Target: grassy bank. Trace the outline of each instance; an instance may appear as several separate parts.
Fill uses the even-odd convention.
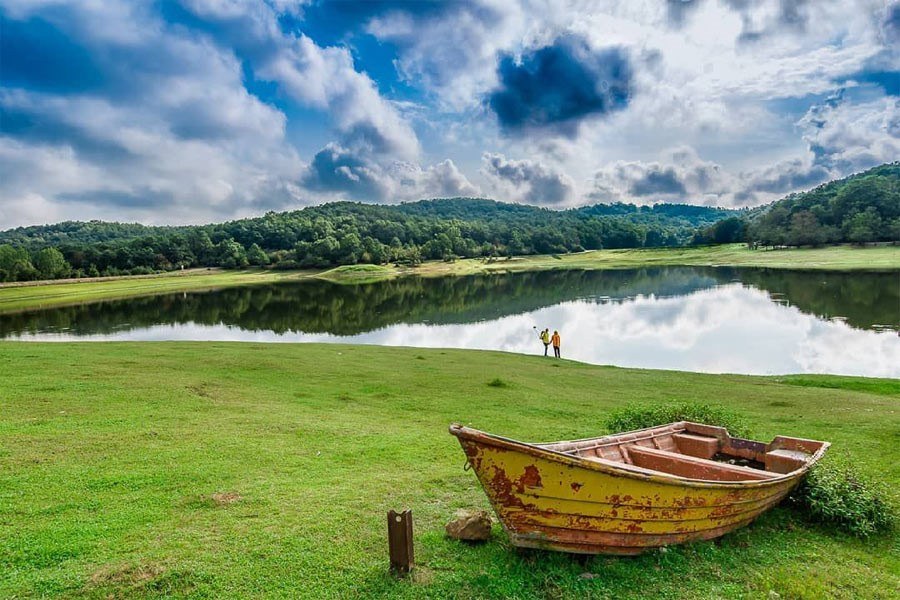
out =
[[[72,280],[40,282],[36,285],[7,285],[0,287],[0,313],[52,307],[111,299],[185,291],[195,291],[233,286],[282,281],[310,276],[314,272],[300,271],[295,272],[252,270],[228,271],[213,269],[197,269],[188,271],[180,271],[148,276],[102,278],[85,281]]]
[[[446,426],[454,420],[514,437],[542,440],[593,436],[609,411],[629,401],[699,401],[722,404],[743,414],[757,438],[786,434],[832,441],[832,455],[850,456],[862,471],[889,482],[899,482],[900,381],[834,377],[766,378],[618,369],[500,353],[348,346],[195,343],[121,344],[0,344],[0,529],[0,597],[174,597],[447,598],[761,598],[774,591],[782,598],[889,598],[900,585],[900,537],[884,537],[864,542],[806,524],[788,509],[775,509],[750,526],[721,539],[634,558],[585,557],[511,551],[498,525],[489,544],[472,547],[445,539],[442,525],[458,507],[487,507],[486,499]],[[386,574],[385,511],[405,506],[414,509],[417,570],[413,578],[399,582]]]
[[[865,248],[845,246],[811,249],[790,249],[773,251],[749,250],[742,243],[711,247],[702,247],[592,251],[568,255],[519,257],[488,262],[478,259],[466,259],[453,262],[431,261],[415,267],[364,265],[347,266],[320,272],[308,271],[295,272],[252,270],[237,271],[197,270],[159,275],[80,282],[46,282],[40,285],[26,285],[0,286],[0,313],[124,297],[272,282],[316,276],[339,282],[360,283],[407,275],[432,277],[559,269],[621,269],[660,266],[721,266],[832,270],[900,270],[900,246],[884,246]]]
[[[838,246],[819,248],[797,248],[773,250],[750,250],[743,244],[728,244],[718,246],[670,248],[633,249],[593,251],[554,257],[545,256],[516,258],[510,261],[512,270],[532,270],[546,268],[602,269],[638,268],[652,266],[708,266],[761,267],[778,269],[847,271],[858,270],[900,270],[900,246],[857,247],[853,246]],[[504,269],[503,260],[486,268]]]

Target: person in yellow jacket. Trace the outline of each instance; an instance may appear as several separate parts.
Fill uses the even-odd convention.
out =
[[[544,356],[548,356],[548,350],[551,342],[550,337],[549,330],[550,329],[546,328],[540,333],[539,337],[544,345]]]
[[[559,332],[555,330],[551,339],[551,341],[554,350],[554,354],[556,358],[561,358],[560,349],[561,340],[560,337]]]

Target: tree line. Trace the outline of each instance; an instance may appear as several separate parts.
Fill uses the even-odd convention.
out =
[[[256,266],[281,269],[318,268],[361,263],[414,265],[426,260],[454,260],[458,258],[494,258],[532,254],[560,254],[590,249],[685,245],[691,242],[699,228],[736,213],[727,209],[667,204],[645,207],[623,204],[603,205],[560,211],[479,199],[459,198],[423,201],[392,206],[339,202],[283,213],[270,212],[261,217],[201,226],[157,227],[92,221],[20,228],[0,232],[0,281],[15,281],[68,277],[87,277],[149,273],[191,267],[220,267],[229,269]]]
[[[159,227],[94,221],[17,228],[0,232],[0,281],[140,274],[194,267],[241,268],[251,266],[283,269],[320,268],[361,263],[414,265],[426,260],[454,260],[458,258],[495,258],[534,254],[557,254],[607,248],[657,247],[746,242],[753,246],[787,246],[900,241],[900,163],[892,163],[800,193],[792,194],[768,206],[746,211],[678,204],[634,205],[621,203],[596,205],[560,211],[474,198],[437,199],[390,206],[340,202],[217,224],[194,226]]]
[[[723,243],[743,241],[755,246],[815,246],[832,243],[900,242],[900,162],[882,165],[855,175],[821,185],[810,191],[792,194],[772,204],[749,212],[745,215],[726,218],[702,230],[695,238],[696,243]]]

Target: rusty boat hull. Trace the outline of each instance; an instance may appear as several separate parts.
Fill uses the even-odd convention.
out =
[[[638,554],[652,548],[715,538],[750,523],[763,512],[779,503],[797,484],[810,467],[823,456],[829,443],[778,436],[769,444],[731,437],[724,428],[682,421],[663,426],[597,438],[544,444],[525,443],[454,424],[449,432],[458,438],[467,457],[467,466],[474,470],[513,546],[589,554]]]

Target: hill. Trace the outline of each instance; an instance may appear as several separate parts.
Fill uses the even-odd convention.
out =
[[[741,217],[732,217],[722,220],[708,228],[697,238],[701,241],[716,243],[747,241],[754,245],[773,246],[821,245],[828,243],[859,243],[900,241],[900,162],[882,165],[848,177],[823,184],[809,191],[792,194],[769,205],[750,211]]]
[[[17,228],[0,233],[0,282],[69,276],[136,274],[199,266],[243,267],[249,264],[281,268],[322,267],[362,263],[386,263],[417,264],[423,260],[567,253],[589,249],[676,246],[689,244],[698,229],[739,213],[725,209],[676,205],[645,207],[624,204],[600,205],[562,211],[476,198],[455,198],[422,201],[397,205],[380,205],[340,202],[218,224],[162,227],[92,221]]]

